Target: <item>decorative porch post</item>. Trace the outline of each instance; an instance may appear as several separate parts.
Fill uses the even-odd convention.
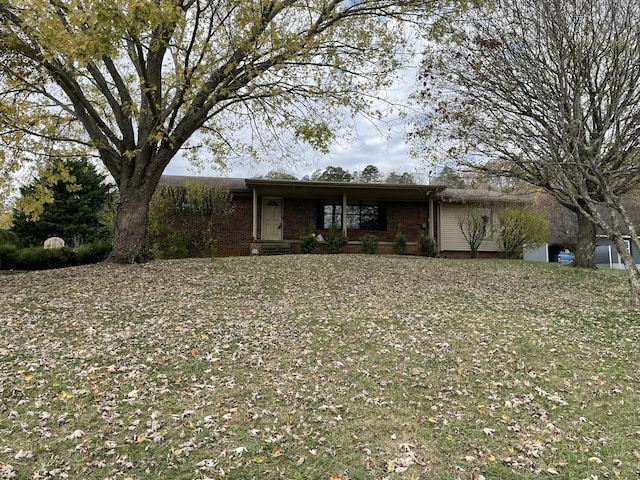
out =
[[[342,227],[343,233],[346,237],[347,233],[347,192],[343,190],[342,201]]]
[[[258,240],[257,235],[257,222],[258,200],[258,195],[256,190],[254,187],[253,191],[253,195],[252,218],[252,235],[254,240]]]
[[[433,195],[429,194],[429,215],[428,230],[428,234],[431,239],[435,241],[434,232],[434,202]]]

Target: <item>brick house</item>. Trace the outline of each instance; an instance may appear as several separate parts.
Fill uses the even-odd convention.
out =
[[[458,215],[465,209],[473,208],[481,199],[484,205],[497,205],[509,201],[505,196],[489,192],[485,195],[475,190],[459,191],[436,185],[363,184],[354,183],[174,176],[162,176],[160,186],[181,186],[200,183],[227,189],[233,194],[234,211],[232,215],[215,223],[217,241],[216,255],[221,256],[235,256],[281,252],[299,253],[298,240],[303,233],[313,232],[325,237],[331,224],[335,223],[347,236],[349,241],[343,250],[346,253],[362,253],[362,238],[369,234],[377,235],[379,242],[378,253],[391,254],[397,233],[402,231],[407,241],[407,254],[418,254],[418,238],[423,234],[435,239],[439,255],[445,256],[468,256],[469,250],[457,222]],[[489,235],[480,249],[482,256],[497,256],[497,246]],[[326,246],[320,242],[317,252],[326,252]]]

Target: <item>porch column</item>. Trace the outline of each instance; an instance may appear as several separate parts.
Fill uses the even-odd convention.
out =
[[[254,188],[252,193],[253,197],[252,216],[252,235],[254,240],[258,240],[257,235],[257,221],[258,215],[257,217],[258,207],[258,195],[256,189]]]
[[[346,237],[347,233],[347,192],[343,190],[342,201],[342,227],[343,233]]]
[[[434,200],[432,195],[429,195],[429,217],[428,230],[428,234],[431,239],[435,240],[434,233]]]

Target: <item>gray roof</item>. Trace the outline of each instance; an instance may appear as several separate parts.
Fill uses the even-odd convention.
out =
[[[265,194],[281,194],[304,197],[347,190],[353,194],[375,197],[381,199],[414,200],[424,199],[435,194],[436,198],[443,202],[450,203],[487,203],[522,204],[531,202],[531,197],[530,193],[516,194],[512,193],[508,194],[493,190],[467,189],[457,189],[436,185],[393,184],[377,183],[368,184],[345,182],[327,182],[273,179],[252,179],[221,177],[162,175],[159,185],[184,186],[198,184],[204,184],[226,188],[237,193],[248,193],[254,188]]]
[[[437,198],[444,202],[453,203],[499,203],[518,204],[529,203],[531,200],[531,193],[525,193],[520,194],[514,193],[505,193],[493,190],[469,189],[461,189],[447,188],[437,194]]]
[[[159,186],[182,186],[202,184],[227,188],[232,191],[248,190],[244,178],[218,177],[194,176],[186,176],[164,175],[160,178]]]
[[[328,195],[338,195],[345,190],[351,195],[356,195],[364,199],[425,201],[429,197],[444,189],[444,186],[430,185],[372,183],[332,182],[272,179],[249,179],[216,177],[176,176],[164,175],[160,181],[159,186],[184,186],[196,184],[203,184],[227,188],[235,193],[248,193],[252,190],[257,190],[263,195],[284,196],[302,198],[321,198]]]

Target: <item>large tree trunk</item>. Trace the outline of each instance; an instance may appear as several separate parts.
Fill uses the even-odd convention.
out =
[[[577,239],[573,266],[580,268],[592,269],[596,268],[595,261],[596,227],[592,220],[587,217],[579,211],[576,211],[578,224]]]
[[[107,260],[112,263],[143,263],[153,259],[147,241],[147,226],[149,211],[149,204],[155,188],[155,183],[153,187],[146,185],[140,188],[120,187],[120,201],[116,212],[114,238],[112,251]]]
[[[583,213],[591,218],[594,223],[601,228],[614,243],[625,268],[630,289],[630,302],[635,307],[640,307],[640,271],[635,263],[630,250],[627,246],[623,233],[623,229],[630,230],[632,237],[637,237],[636,231],[625,210],[619,202],[619,198],[606,191],[604,201],[585,203],[586,208]],[[609,220],[607,222],[597,207],[607,206]],[[633,243],[640,244],[637,238],[632,238]]]
[[[625,267],[630,288],[631,304],[636,307],[640,307],[640,271],[635,263],[631,250],[633,244],[640,249],[640,245],[635,227],[618,196],[615,209],[610,209],[610,214],[612,226],[611,232],[611,236],[614,242]],[[622,233],[622,227],[629,231],[631,240],[628,249]]]
[[[624,240],[623,235],[616,231],[612,239],[625,267],[630,288],[631,304],[636,307],[640,307],[640,273]]]

